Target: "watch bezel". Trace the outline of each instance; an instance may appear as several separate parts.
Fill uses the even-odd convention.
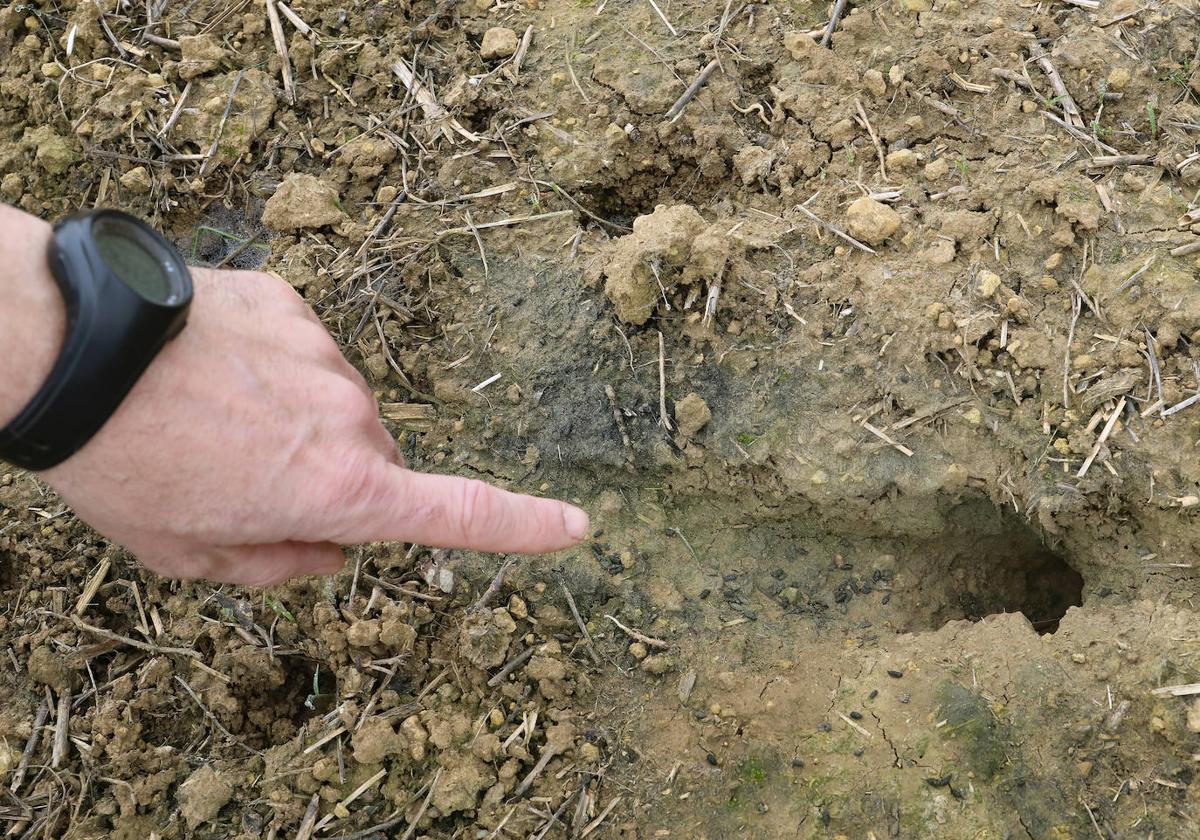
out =
[[[88,234],[91,239],[91,245],[104,268],[124,286],[147,303],[168,308],[176,308],[187,304],[191,299],[193,291],[191,278],[187,266],[175,247],[156,231],[134,217],[115,211],[104,210],[94,213],[88,220]],[[111,235],[123,238],[146,253],[162,270],[169,294],[163,299],[157,299],[146,294],[126,277],[99,252],[98,239],[99,235]]]

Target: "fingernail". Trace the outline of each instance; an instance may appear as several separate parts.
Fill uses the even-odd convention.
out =
[[[586,536],[589,526],[589,515],[580,509],[564,503],[562,507],[565,529],[570,537],[576,540],[581,540]]]

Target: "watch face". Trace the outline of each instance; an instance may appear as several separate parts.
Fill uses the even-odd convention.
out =
[[[177,304],[182,298],[182,281],[177,259],[157,241],[139,226],[117,216],[104,216],[96,219],[92,229],[93,240],[99,254],[107,266],[124,284],[147,300],[163,305]]]

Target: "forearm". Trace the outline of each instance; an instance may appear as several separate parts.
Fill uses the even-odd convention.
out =
[[[42,220],[0,203],[0,428],[5,425],[22,410],[46,380],[61,348],[65,331],[65,308],[62,297],[49,270],[46,254],[51,234],[51,227]]]

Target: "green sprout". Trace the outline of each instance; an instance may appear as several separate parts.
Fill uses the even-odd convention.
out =
[[[296,623],[295,616],[280,602],[269,595],[264,595],[264,604],[279,616],[293,623]]]
[[[200,238],[202,233],[210,233],[229,241],[241,245],[245,244],[248,240],[225,231],[213,227],[202,225],[197,228],[193,236],[193,244],[191,257],[193,261],[197,258],[200,244]]]
[[[322,695],[319,688],[319,678],[320,668],[319,663],[315,667],[312,680],[312,693],[307,696],[304,703],[305,707],[311,710],[315,710],[315,703]]]

